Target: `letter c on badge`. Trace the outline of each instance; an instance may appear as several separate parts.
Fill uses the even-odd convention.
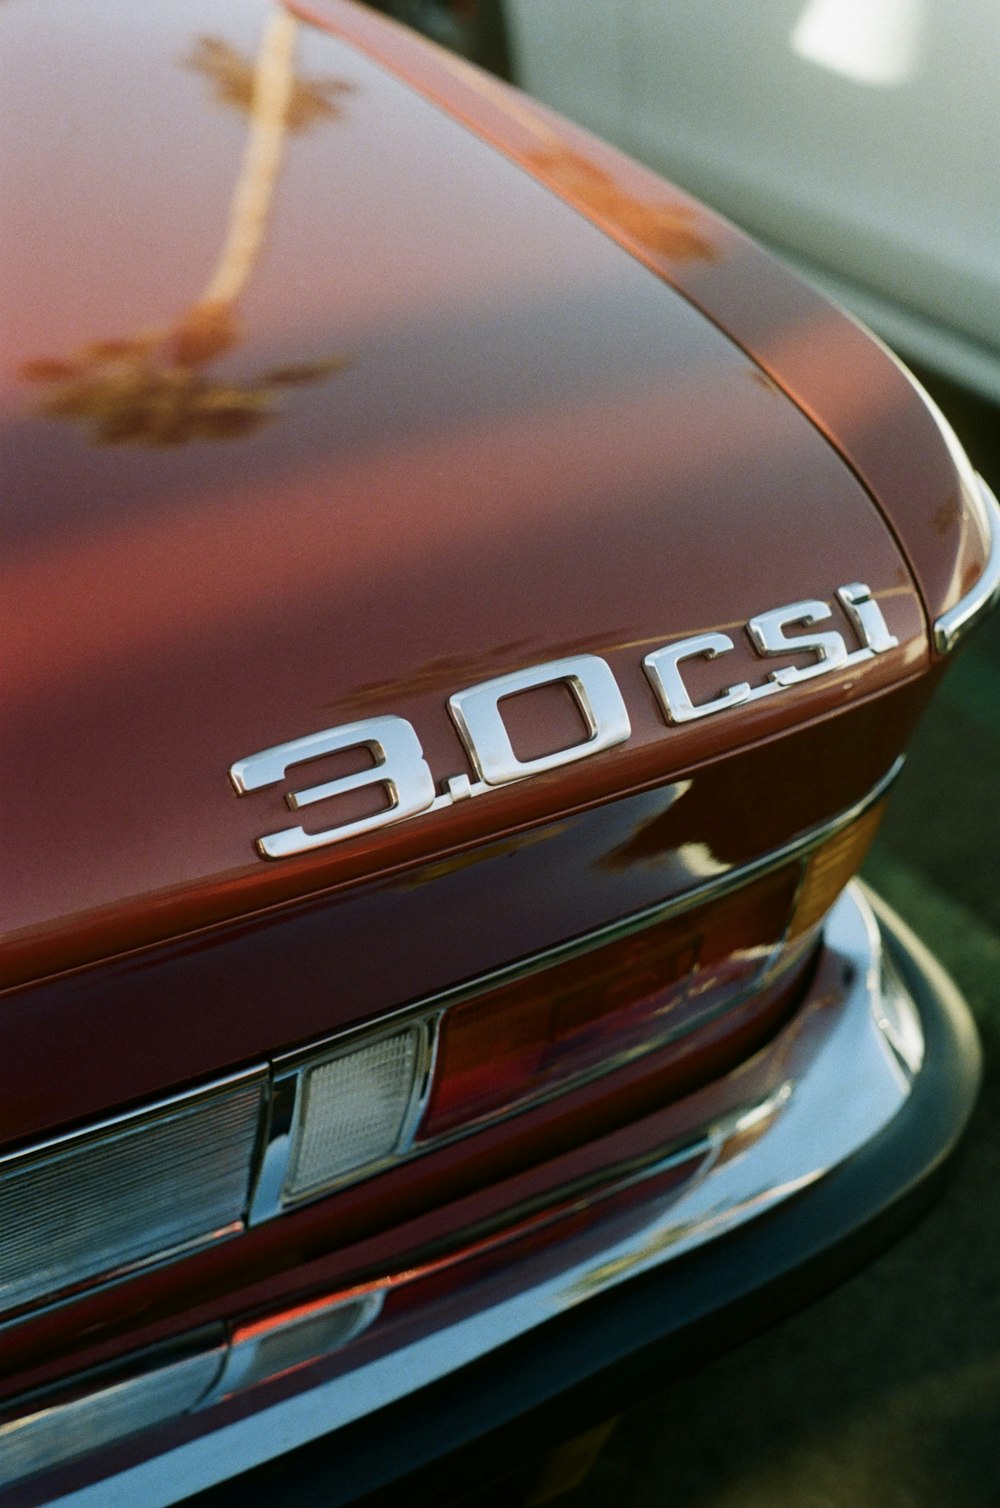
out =
[[[709,660],[734,648],[732,640],[726,635],[710,631],[664,647],[646,656],[643,662],[644,669],[668,723],[677,724],[703,717],[738,705],[750,699],[751,689],[747,682],[735,684],[713,699],[697,704],[693,703],[681,676],[680,663],[686,659],[702,657]]]

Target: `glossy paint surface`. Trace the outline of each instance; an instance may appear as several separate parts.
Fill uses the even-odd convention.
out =
[[[754,310],[762,357],[823,382],[829,342],[861,340],[721,226],[669,190],[523,108],[479,94],[502,152],[355,48],[273,6],[178,4],[144,12],[139,35],[124,26],[121,5],[80,3],[54,28],[43,0],[15,0],[0,16],[6,47],[18,56],[4,104],[15,131],[3,273],[8,349],[3,359],[5,716],[3,730],[5,979],[14,984],[447,853],[623,794],[661,786],[719,755],[917,676],[929,658],[921,603],[906,563],[863,486],[771,378],[664,281],[665,272],[721,308],[720,324]],[[629,742],[586,761],[300,859],[266,866],[252,846],[260,834],[288,824],[280,787],[237,799],[225,773],[236,758],[355,718],[392,713],[412,721],[436,781],[468,770],[445,701],[464,686],[581,651],[603,656],[617,678],[633,728]],[[742,629],[751,615],[861,579],[875,591],[899,649],[729,715],[668,729],[640,668],[644,654],[676,637],[722,629],[735,643],[724,681],[767,676]],[[363,12],[331,5],[322,11],[397,68],[396,46],[423,90],[470,95],[469,82]],[[894,398],[873,409],[867,376],[859,431],[879,454],[884,423],[903,414],[907,472],[933,486],[940,459]],[[544,697],[528,710],[525,736],[543,753],[566,734]],[[40,90],[57,77],[63,106],[28,128]],[[506,138],[519,129],[534,143],[515,152]]]
[[[0,1058],[3,1142],[10,1143],[83,1119],[366,1021],[678,895],[801,835],[864,798],[889,769],[922,706],[927,689],[919,683],[861,706],[853,716],[819,723],[707,766],[693,777],[609,803],[395,874],[331,892],[13,991],[3,1001],[4,1051]]]
[[[4,460],[3,866],[0,1148],[8,1150],[390,1014],[727,876],[855,806],[889,773],[935,679],[925,609],[936,600],[905,520],[888,527],[866,484],[781,386],[796,365],[767,355],[782,320],[807,347],[814,332],[799,295],[710,215],[528,107],[490,92],[359,9],[329,5],[322,27],[271,3],[134,5],[78,0],[56,29],[42,0],[0,6],[0,42],[19,57],[4,102],[17,140],[2,268],[10,348],[0,367]],[[789,975],[739,996],[684,1037],[552,1099],[216,1245],[5,1326],[1,1397],[204,1324],[245,1319],[451,1243],[521,1201],[543,1200],[779,1083],[788,1066],[779,1040],[813,965],[795,950]],[[335,825],[326,801],[290,820],[282,784],[238,795],[228,771],[257,752],[359,719],[408,720],[438,785],[471,769],[448,698],[526,667],[586,654],[606,661],[629,719],[630,736],[598,754],[296,859],[264,863],[254,840],[295,820]],[[836,590],[858,580],[872,588],[896,647],[719,716],[669,726],[642,663],[656,648],[696,634],[728,634],[733,650],[684,671],[696,702],[768,676],[746,622],[792,601],[820,599],[849,648],[859,641]],[[506,709],[519,759],[540,758],[579,736],[579,712],[544,687]],[[796,885],[783,871],[780,914],[742,916],[736,942],[725,914],[719,967],[775,942]],[[289,788],[343,775],[337,756],[311,761]],[[417,1336],[441,1318],[417,1303],[403,1318]],[[37,121],[37,98],[58,80],[61,108]],[[868,409],[876,459],[888,409]],[[559,1263],[557,1244],[538,1237],[538,1263]],[[757,312],[760,354],[737,326]],[[703,277],[711,318],[692,300]],[[468,1300],[436,1290],[456,1315]]]
[[[981,574],[989,542],[963,498],[961,481],[925,405],[896,361],[858,326],[736,228],[619,151],[504,85],[451,61],[401,29],[388,35],[344,0],[295,0],[296,9],[361,45],[533,173],[684,294],[774,378],[833,443],[891,520],[933,617],[954,604]],[[621,124],[608,119],[608,135],[621,134]]]

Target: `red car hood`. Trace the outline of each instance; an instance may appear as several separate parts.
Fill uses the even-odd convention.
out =
[[[105,1],[59,9],[26,3],[4,8],[8,109],[18,121],[4,249],[4,524],[3,919],[9,980],[28,978],[409,863],[673,777],[710,757],[885,688],[927,663],[925,622],[911,573],[865,488],[824,436],[760,366],[663,277],[752,295],[754,263],[737,262],[734,234],[663,186],[643,192],[539,113],[510,117],[537,145],[502,151],[359,49],[272,6],[176,3],[121,15]],[[630,709],[632,737],[608,754],[301,858],[265,864],[253,841],[289,821],[280,788],[238,799],[226,774],[236,758],[352,719],[392,712],[413,722],[436,781],[468,769],[445,705],[450,694],[496,675],[582,651],[607,659]],[[860,579],[877,593],[900,650],[726,716],[668,729],[641,672],[642,656],[676,636],[741,627],[751,615]],[[730,668],[761,678],[742,634]],[[38,101],[57,75],[61,105],[38,120]]]

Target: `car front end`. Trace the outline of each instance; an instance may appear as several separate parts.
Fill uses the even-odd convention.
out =
[[[934,408],[880,346],[715,216],[580,131],[368,12],[345,3],[224,5],[208,24],[194,0],[128,26],[90,3],[54,30],[41,0],[20,0],[1,17],[25,59],[9,109],[36,113],[40,81],[58,78],[64,109],[18,135],[3,422],[20,446],[9,468],[4,928],[0,1470],[12,1504],[167,1504],[337,1430],[341,1502],[474,1442],[502,1456],[505,1429],[560,1430],[768,1321],[864,1260],[927,1200],[970,1115],[979,1069],[974,1033],[957,993],[897,920],[854,882],[914,725],[950,656],[1000,593],[998,510]]]

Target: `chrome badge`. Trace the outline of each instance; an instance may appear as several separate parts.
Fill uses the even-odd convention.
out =
[[[372,762],[369,768],[287,792],[284,799],[291,812],[368,785],[381,787],[389,803],[382,810],[311,833],[296,825],[258,838],[255,845],[262,858],[282,859],[341,842],[586,758],[627,741],[632,729],[621,691],[606,660],[587,654],[547,662],[482,682],[451,695],[447,707],[476,778],[463,773],[445,779],[439,794],[415,729],[405,718],[387,714],[344,724],[283,743],[236,761],[229,770],[230,783],[241,796],[284,782],[291,767],[349,749],[367,750]],[[857,637],[858,647],[850,651],[841,633],[831,629],[787,635],[788,628],[812,629],[832,616],[830,605],[818,599],[801,600],[755,616],[746,623],[746,634],[761,659],[810,653],[812,664],[778,666],[758,685],[738,681],[707,701],[693,702],[682,673],[686,661],[715,658],[736,648],[729,634],[713,631],[680,639],[647,655],[642,664],[666,723],[677,725],[730,710],[881,655],[898,645],[867,585],[854,583],[840,587],[836,595]],[[518,759],[504,721],[501,700],[532,688],[560,683],[570,691],[586,735],[560,750],[526,760]]]

